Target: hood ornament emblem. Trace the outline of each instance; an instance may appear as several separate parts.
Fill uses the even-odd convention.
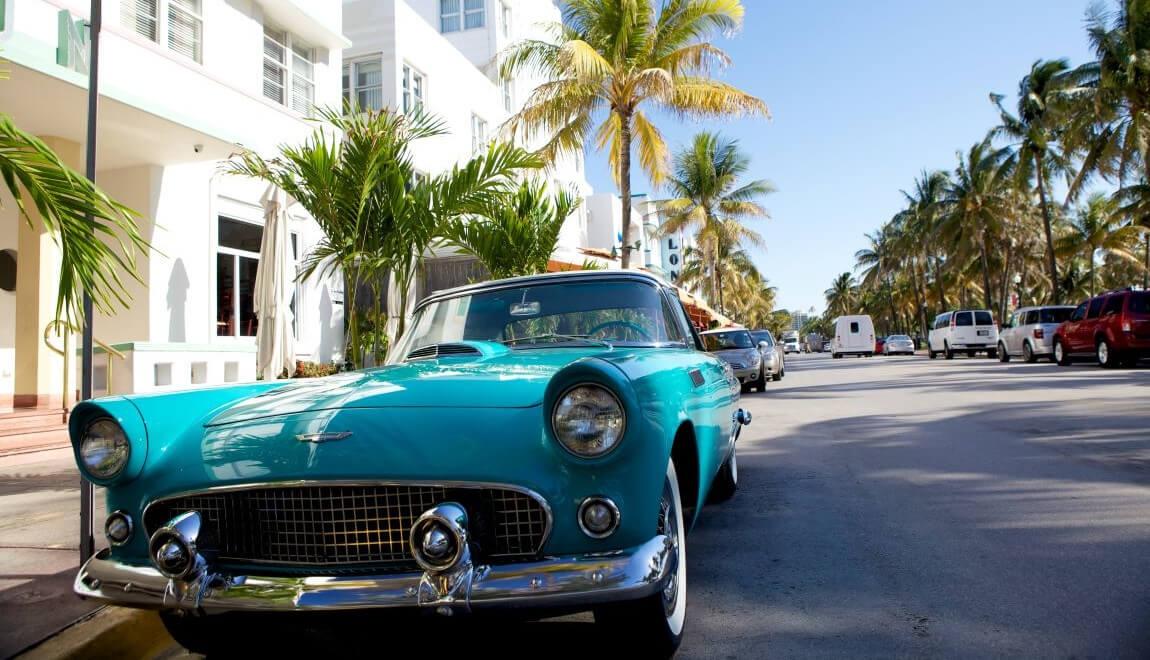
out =
[[[343,431],[339,432],[328,432],[301,434],[296,436],[296,439],[301,442],[319,443],[342,440],[354,434],[349,431]]]

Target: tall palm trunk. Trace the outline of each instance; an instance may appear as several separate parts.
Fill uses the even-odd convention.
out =
[[[1034,155],[1036,173],[1037,187],[1042,211],[1046,244],[1048,274],[1051,284],[1051,303],[1060,305],[1061,299],[1058,283],[1057,265],[1055,253],[1051,216],[1045,188],[1045,175],[1042,165],[1042,159],[1039,152],[1035,150]]]
[[[1090,246],[1089,265],[1090,287],[1090,297],[1094,297],[1096,293],[1096,283],[1095,250],[1094,246]]]
[[[894,324],[898,324],[898,314],[894,303],[893,290],[889,276],[886,279],[887,295],[891,313],[890,319],[890,323]]]
[[[715,284],[717,293],[718,307],[719,312],[725,314],[723,289],[722,280],[722,274],[719,262],[719,251],[717,247],[715,249],[713,267],[715,275]]]
[[[619,175],[622,219],[622,236],[621,265],[623,269],[629,268],[631,259],[631,165],[632,135],[631,116],[629,112],[619,112],[621,126],[620,133]]]
[[[1001,283],[999,317],[1000,322],[1006,318],[1008,309],[1008,305],[1009,287],[1013,268],[1014,252],[1013,245],[1007,249],[1006,261]]]
[[[945,311],[946,304],[945,285],[942,273],[940,260],[937,254],[927,256],[928,264],[932,264],[938,293],[939,312]]]
[[[1143,288],[1145,290],[1150,290],[1150,232],[1147,232],[1146,237],[1146,241],[1144,263]]]
[[[915,296],[915,302],[920,324],[920,328],[925,329],[926,325],[925,314],[925,308],[920,286],[918,269],[916,259],[912,258],[910,264],[911,268],[912,286]]]
[[[983,274],[984,293],[985,309],[989,310],[993,309],[989,262],[988,255],[988,238],[985,230],[983,230],[980,245],[980,256]]]

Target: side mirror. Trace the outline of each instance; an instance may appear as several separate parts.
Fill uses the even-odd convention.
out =
[[[763,351],[764,351],[770,348],[770,345],[765,341],[760,341],[758,344],[758,348]]]

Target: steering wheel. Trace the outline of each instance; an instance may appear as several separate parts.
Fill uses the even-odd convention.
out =
[[[631,330],[640,336],[640,338],[646,341],[652,341],[649,333],[641,326],[632,322],[620,320],[612,320],[600,324],[591,329],[586,336],[593,336],[600,331],[611,327],[618,326]]]

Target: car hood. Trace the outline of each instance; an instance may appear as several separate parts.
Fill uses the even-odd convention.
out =
[[[237,402],[209,418],[204,426],[218,426],[309,411],[360,408],[525,408],[541,404],[547,384],[555,373],[574,361],[611,353],[609,348],[556,348],[502,352],[498,355],[470,357],[447,357],[421,360],[369,370],[292,383]]]

